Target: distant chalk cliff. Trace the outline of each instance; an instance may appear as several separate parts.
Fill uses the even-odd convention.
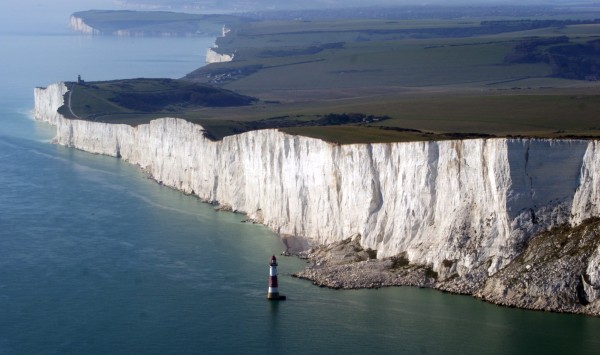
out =
[[[71,29],[75,31],[88,35],[112,35],[122,37],[143,37],[147,36],[160,37],[185,37],[212,36],[217,33],[217,25],[199,15],[195,17],[189,14],[188,18],[184,17],[177,18],[171,21],[157,21],[153,19],[148,20],[142,17],[148,13],[131,11],[127,12],[121,12],[125,18],[120,18],[117,16],[115,20],[107,20],[107,14],[120,13],[116,11],[93,11],[76,13],[70,16],[69,23]],[[224,26],[220,32],[225,33]],[[100,15],[100,19],[92,17]],[[186,16],[186,14],[181,14],[181,16]]]
[[[208,48],[206,54],[206,63],[209,64],[213,63],[230,62],[234,59],[234,54],[223,54],[219,53],[216,49],[218,47],[215,42],[214,48]],[[222,26],[221,37],[225,37],[231,30],[226,26]]]
[[[102,33],[101,31],[92,27],[85,23],[85,22],[82,18],[75,16],[71,15],[69,23],[71,29],[77,32],[90,35],[101,35]]]
[[[232,54],[221,54],[217,52],[212,48],[208,48],[207,50],[206,57],[206,63],[209,64],[214,63],[229,62],[233,60],[234,55]]]
[[[511,301],[509,276],[497,278],[515,267],[510,277],[527,277],[529,271],[543,275],[542,262],[532,257],[515,268],[516,262],[531,250],[532,236],[553,227],[581,225],[600,214],[600,150],[598,141],[572,140],[514,139],[501,138],[424,142],[338,145],[315,139],[290,135],[274,130],[252,131],[213,142],[203,136],[203,127],[177,118],[163,118],[135,127],[124,125],[65,119],[56,113],[67,87],[59,83],[35,90],[35,117],[57,126],[56,143],[94,153],[116,156],[140,166],[159,182],[212,203],[216,203],[247,214],[251,218],[266,225],[283,236],[301,236],[316,244],[327,244],[340,241],[354,235],[360,235],[360,245],[377,251],[377,260],[402,255],[407,264],[427,266],[440,288],[472,294],[495,302],[522,307],[537,308],[515,299]],[[598,267],[600,251],[593,233],[588,236],[590,249],[571,268],[573,283],[531,288],[542,297],[551,297],[562,288],[572,293],[575,304],[536,307],[544,309],[598,314],[600,279]]]

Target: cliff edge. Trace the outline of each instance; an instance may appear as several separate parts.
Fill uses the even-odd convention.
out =
[[[99,30],[94,28],[86,23],[84,19],[80,17],[73,15],[71,15],[69,21],[70,28],[74,31],[79,32],[83,34],[90,35],[100,35],[103,33]]]
[[[526,259],[531,270],[540,270],[540,278],[551,274],[546,268],[557,270],[556,275],[574,280],[557,286],[576,295],[545,303],[541,308],[526,302],[503,302],[511,291],[530,292],[503,276],[519,258],[538,254],[535,236],[550,229],[584,226],[593,218],[600,215],[597,190],[600,168],[598,141],[574,140],[515,139],[504,138],[402,143],[337,145],[315,139],[285,134],[275,130],[252,131],[214,142],[207,139],[201,126],[176,118],[163,118],[135,127],[124,125],[65,119],[53,111],[61,103],[66,90],[65,84],[54,84],[45,89],[35,89],[35,118],[57,125],[56,143],[90,152],[120,157],[141,167],[160,183],[245,214],[252,219],[266,225],[284,237],[297,236],[307,238],[313,245],[329,245],[359,236],[358,245],[389,265],[385,272],[418,276],[415,282],[401,278],[394,284],[416,284],[476,295],[493,302],[524,307],[598,315],[600,277],[597,266],[600,253],[595,226],[577,238],[587,246],[576,267],[565,261],[562,270],[555,264]],[[556,287],[530,288],[540,298],[557,299]],[[378,261],[357,260],[362,263],[376,265]]]

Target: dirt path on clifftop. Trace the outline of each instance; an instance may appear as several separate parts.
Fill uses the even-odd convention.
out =
[[[68,109],[71,115],[77,119],[81,119],[80,117],[73,112],[71,105],[71,99],[72,93],[74,89],[74,86],[72,89],[68,91],[67,104]]]

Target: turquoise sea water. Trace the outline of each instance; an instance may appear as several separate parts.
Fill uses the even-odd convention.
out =
[[[266,302],[269,257],[284,249],[277,237],[262,226],[241,223],[242,215],[214,211],[210,206],[151,181],[135,167],[114,158],[99,156],[49,144],[54,132],[52,126],[32,121],[33,87],[83,75],[84,79],[97,80],[142,76],[180,77],[200,65],[202,52],[212,39],[127,39],[82,37],[59,31],[53,34],[0,34],[2,51],[0,98],[0,354],[277,353],[473,353],[596,353],[600,347],[600,318],[535,312],[498,307],[468,297],[409,287],[372,290],[336,291],[317,287],[288,275],[304,266],[304,261],[287,257],[279,257],[280,289],[289,299],[280,303]]]

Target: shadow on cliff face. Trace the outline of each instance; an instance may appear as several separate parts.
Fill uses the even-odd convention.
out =
[[[481,289],[475,295],[487,301],[503,305],[540,310],[581,313],[600,315],[599,285],[594,285],[592,278],[588,274],[591,264],[597,263],[598,251],[600,244],[600,218],[591,218],[574,228],[564,225],[536,235],[529,240],[524,251],[507,266],[489,278]]]

